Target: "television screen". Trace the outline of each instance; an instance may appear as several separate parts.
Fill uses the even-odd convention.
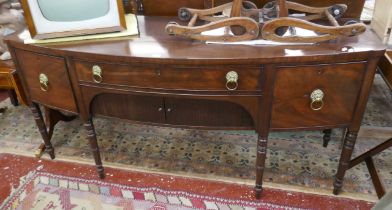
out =
[[[26,20],[31,36],[35,39],[43,39],[91,34],[105,33],[126,30],[126,25],[125,18],[122,4],[122,0],[20,0],[23,8],[25,12]]]
[[[50,21],[63,22],[67,22],[82,21],[87,20],[94,19],[105,16],[109,12],[110,8],[110,4],[109,0],[38,0],[38,5],[40,9],[42,14],[46,19]]]

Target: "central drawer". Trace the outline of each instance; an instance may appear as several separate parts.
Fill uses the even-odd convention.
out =
[[[164,89],[183,90],[205,90],[209,91],[218,90],[229,90],[226,86],[228,73],[233,72],[237,73],[238,79],[236,84],[229,84],[229,88],[234,88],[235,90],[250,91],[255,91],[260,90],[259,80],[261,71],[259,66],[220,65],[214,66],[209,65],[207,66],[178,66],[164,65],[160,66],[152,65],[134,65],[122,64],[100,63],[81,61],[75,61],[75,67],[79,81],[103,84],[116,85],[123,85],[131,87]]]

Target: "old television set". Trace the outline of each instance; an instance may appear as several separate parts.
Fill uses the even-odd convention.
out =
[[[32,38],[37,39],[43,39],[91,34],[104,33],[126,30],[126,25],[122,0],[20,0],[25,14],[26,22]]]

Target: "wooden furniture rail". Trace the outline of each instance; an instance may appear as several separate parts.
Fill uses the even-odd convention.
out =
[[[104,173],[92,117],[99,115],[156,125],[212,129],[253,129],[258,133],[256,171],[256,196],[260,197],[262,190],[262,180],[265,164],[268,136],[270,131],[318,130],[336,128],[346,128],[346,134],[334,185],[334,194],[338,193],[342,187],[344,175],[349,166],[352,153],[379,58],[384,54],[385,48],[374,34],[369,30],[360,36],[340,39],[315,45],[248,46],[240,45],[208,45],[201,42],[172,37],[164,33],[165,24],[174,17],[159,17],[139,16],[140,37],[109,41],[94,41],[43,46],[27,45],[20,42],[16,36],[9,38],[8,43],[28,97],[28,101],[45,144],[47,152],[54,158],[54,149],[50,141],[55,123],[61,120],[69,120],[58,111],[65,111],[80,116],[84,123],[99,176],[103,179]],[[38,104],[45,106],[46,116],[45,123]]]
[[[382,198],[386,193],[385,187],[379,177],[377,170],[373,161],[373,157],[387,149],[392,148],[392,137],[384,142],[378,145],[366,152],[360,155],[351,161],[349,168],[351,168],[363,162],[365,162],[372,180],[374,186],[378,197]],[[392,50],[388,50],[385,54],[380,60],[379,65],[380,73],[390,90],[392,91]]]
[[[3,61],[0,60],[0,89],[6,89],[10,98],[12,104],[15,106],[19,105],[19,103],[25,104],[25,99],[18,76],[17,76],[13,62],[11,60]]]

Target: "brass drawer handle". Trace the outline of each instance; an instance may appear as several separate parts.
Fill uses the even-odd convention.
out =
[[[310,108],[315,111],[321,110],[323,108],[324,104],[323,100],[324,96],[324,92],[322,90],[318,89],[317,89],[312,92],[310,97],[311,99],[311,101]]]
[[[39,76],[40,87],[42,91],[43,91],[47,92],[49,88],[49,80],[47,76],[45,74],[41,73]]]
[[[226,88],[231,91],[236,90],[238,87],[238,81],[239,77],[238,73],[234,71],[231,71],[226,74]]]
[[[95,83],[101,83],[103,80],[102,74],[102,70],[100,66],[96,65],[95,64],[92,68],[92,78]]]

